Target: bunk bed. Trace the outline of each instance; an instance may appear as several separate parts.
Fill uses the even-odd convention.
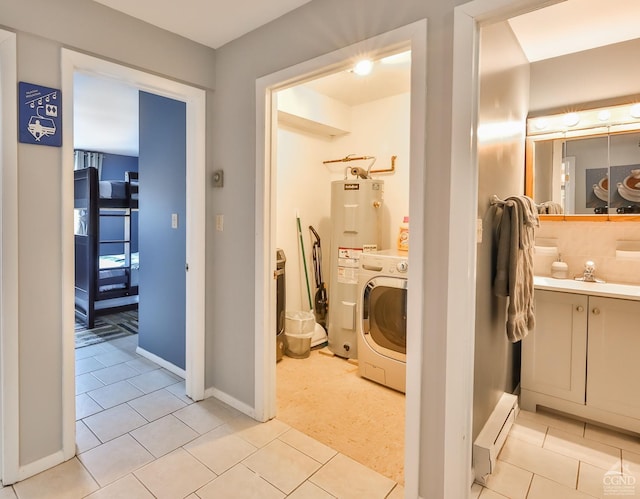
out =
[[[89,328],[94,328],[96,311],[118,307],[137,305],[139,257],[137,252],[132,252],[131,226],[131,213],[138,209],[138,172],[126,172],[124,181],[99,181],[98,170],[92,166],[74,171],[74,215],[75,249],[75,299],[76,319],[82,322]],[[122,239],[103,239],[100,227],[109,216],[122,219]]]

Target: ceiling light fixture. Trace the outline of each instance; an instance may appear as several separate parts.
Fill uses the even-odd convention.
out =
[[[373,62],[369,59],[364,59],[357,62],[354,67],[353,70],[354,73],[360,76],[365,76],[370,74],[372,70],[373,66]]]

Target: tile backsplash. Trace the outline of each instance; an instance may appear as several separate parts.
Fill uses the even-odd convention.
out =
[[[640,222],[595,222],[541,221],[540,226],[536,231],[536,246],[556,246],[562,260],[568,264],[570,277],[582,275],[585,261],[590,260],[594,261],[596,270],[595,275],[605,281],[632,284],[640,284],[640,260],[635,258],[621,257],[620,251],[616,257],[616,250],[632,248],[640,245]],[[534,274],[548,276],[551,272],[551,264],[556,258],[538,252],[534,257]]]

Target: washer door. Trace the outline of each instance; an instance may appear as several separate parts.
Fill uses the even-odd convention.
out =
[[[365,342],[374,350],[380,354],[401,361],[406,362],[406,337],[407,279],[379,276],[368,281],[363,290],[362,311],[362,332]]]

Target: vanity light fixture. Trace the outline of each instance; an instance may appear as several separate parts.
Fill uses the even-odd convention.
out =
[[[373,68],[373,62],[369,59],[364,59],[357,62],[354,67],[353,70],[354,73],[360,76],[365,76],[370,74]]]
[[[537,130],[544,130],[548,125],[548,120],[544,118],[539,118],[535,120],[535,126]]]
[[[602,122],[608,121],[611,117],[611,113],[608,109],[604,109],[598,112],[598,120]]]
[[[563,122],[566,126],[572,127],[578,124],[580,120],[580,116],[579,114],[575,112],[571,112],[564,115]]]
[[[390,64],[388,65],[397,64],[403,64],[411,62],[411,50],[391,55],[380,59],[381,64]]]
[[[639,103],[631,106],[630,111],[630,115],[634,118],[640,118],[640,103]]]

